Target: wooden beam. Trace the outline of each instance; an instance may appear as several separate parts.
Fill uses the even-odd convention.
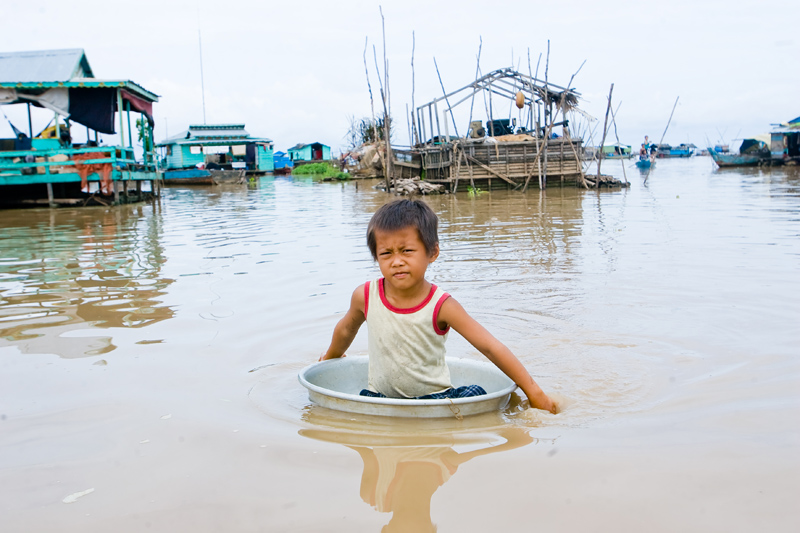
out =
[[[473,157],[469,155],[466,155],[467,159],[478,165],[493,174],[504,180],[510,184],[517,186],[517,182],[514,181],[491,168]]]

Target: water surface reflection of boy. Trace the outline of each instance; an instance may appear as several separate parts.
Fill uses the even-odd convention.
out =
[[[485,394],[482,388],[473,386],[453,388],[445,360],[445,339],[451,327],[491,361],[522,389],[533,407],[556,413],[558,409],[557,404],[545,394],[514,354],[466,312],[457,301],[425,278],[427,267],[439,257],[438,219],[430,207],[420,200],[401,199],[391,202],[378,209],[367,227],[367,242],[373,258],[377,261],[383,277],[361,285],[353,292],[349,309],[335,327],[331,344],[320,360],[342,357],[353,341],[361,325],[366,321],[369,329],[369,358],[368,385],[362,395],[402,398],[455,398]]]
[[[363,501],[383,513],[392,512],[392,518],[381,531],[385,533],[396,532],[434,532],[438,530],[431,520],[431,499],[436,490],[450,479],[462,464],[476,457],[515,449],[535,442],[526,429],[515,427],[506,427],[489,436],[503,438],[505,442],[498,444],[480,442],[479,448],[464,452],[458,452],[453,448],[456,444],[454,435],[440,434],[426,443],[424,437],[416,447],[412,442],[413,437],[397,437],[396,442],[385,438],[374,438],[379,444],[372,444],[370,435],[321,430],[301,430],[300,434],[314,439],[340,443],[355,451],[360,455],[364,465],[360,488],[360,495]]]

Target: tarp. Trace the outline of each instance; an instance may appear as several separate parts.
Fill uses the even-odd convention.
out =
[[[38,94],[26,92],[19,92],[14,89],[0,88],[0,105],[28,102],[38,107],[47,108],[64,117],[102,133],[114,134],[114,116],[116,105],[116,88],[67,88],[59,87],[50,89]]]

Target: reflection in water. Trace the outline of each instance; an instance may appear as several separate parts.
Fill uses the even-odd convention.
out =
[[[160,277],[160,269],[165,260],[161,239],[161,220],[157,204],[104,209],[7,211],[0,212],[0,223],[4,236],[0,249],[0,337],[16,343],[24,353],[56,353],[63,358],[80,357],[106,353],[115,349],[111,337],[71,335],[71,331],[91,326],[101,328],[140,328],[172,317],[173,313],[169,307],[161,305],[158,299],[173,280]]]
[[[357,452],[364,463],[359,494],[363,501],[382,513],[392,513],[392,518],[382,531],[387,532],[432,532],[438,530],[431,520],[431,498],[438,488],[451,479],[460,465],[476,457],[519,448],[535,441],[525,428],[509,426],[489,432],[464,436],[457,433],[388,435],[312,429],[299,430],[299,434],[312,439],[341,444]],[[456,446],[469,447],[468,451],[456,451]],[[498,438],[503,439],[502,443],[497,443]]]

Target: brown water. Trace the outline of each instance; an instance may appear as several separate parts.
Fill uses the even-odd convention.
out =
[[[315,183],[306,179],[265,178],[255,187],[168,189],[157,205],[0,212],[0,519],[2,531],[403,531],[800,531],[800,226],[800,173],[794,168],[717,171],[709,158],[660,161],[647,178],[628,167],[629,190],[593,192],[573,189],[448,195],[427,198],[440,217],[441,255],[428,273],[518,355],[544,389],[561,398],[567,409],[557,416],[522,409],[518,397],[505,412],[457,420],[409,421],[336,413],[310,404],[295,375],[322,353],[354,287],[379,274],[363,242],[369,215],[388,198],[368,183]],[[482,357],[454,333],[447,344],[450,356]],[[361,332],[349,353],[366,354],[366,331]],[[622,177],[620,162],[606,162],[604,170]],[[71,504],[61,500],[93,488]]]

